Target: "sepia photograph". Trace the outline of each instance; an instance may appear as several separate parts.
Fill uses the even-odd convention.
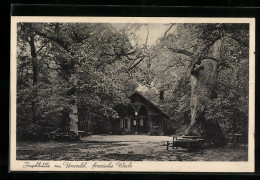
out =
[[[55,171],[80,169],[102,171],[116,170],[129,171],[161,171],[164,165],[166,171],[218,171],[218,169],[211,170],[206,163],[215,162],[214,167],[224,163],[231,163],[221,166],[220,171],[226,166],[226,171],[254,171],[254,165],[254,30],[254,18],[236,18],[231,19],[183,18],[87,18],[77,19],[72,17],[63,19],[48,18],[12,17],[11,66],[11,135],[10,146],[11,170],[46,170],[51,171],[52,166]],[[182,161],[187,168],[178,169],[176,165]],[[203,163],[193,170],[189,168],[194,163]]]

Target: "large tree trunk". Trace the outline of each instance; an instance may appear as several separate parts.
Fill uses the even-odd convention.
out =
[[[205,59],[198,64],[196,66],[191,73],[191,98],[190,102],[191,114],[191,120],[190,124],[185,133],[185,135],[195,135],[207,140],[210,145],[219,146],[225,145],[226,141],[220,126],[219,123],[213,120],[210,120],[205,117],[205,114],[213,99],[217,97],[216,88],[217,70],[218,66],[217,62],[213,61],[209,59]]]
[[[32,27],[32,24],[30,27],[32,28],[33,32],[42,37],[48,40],[48,42],[54,42],[64,49],[66,52],[71,54],[72,58],[73,60],[74,58],[74,54],[70,49],[68,44],[64,41],[64,39],[57,37],[55,37],[49,34],[39,30],[39,29]],[[72,104],[71,105],[71,112],[77,112],[77,114],[73,114],[73,116],[76,118],[74,119],[78,119],[78,127],[81,131],[81,122],[78,115],[79,111],[79,109],[77,99],[78,96],[77,91],[77,85],[78,81],[76,78],[72,83],[71,86],[72,84],[71,92],[68,92],[68,96],[73,96],[74,100]],[[67,73],[69,74],[64,75],[63,73],[62,77],[68,81],[68,84],[70,80],[71,74]],[[55,32],[52,32],[56,34],[57,34],[60,28],[59,23],[56,23],[55,28]],[[38,72],[39,71],[35,71],[37,74],[33,74],[33,78],[34,80],[38,79]],[[37,70],[37,66],[36,61],[33,61],[33,68]],[[34,46],[34,51],[33,51],[36,58],[37,54],[35,51],[35,48]],[[76,68],[74,66],[70,68],[72,69]],[[62,67],[63,66],[59,67],[62,68]],[[59,73],[58,70],[57,72]],[[72,121],[71,119],[70,121]],[[33,57],[33,54],[32,55]]]

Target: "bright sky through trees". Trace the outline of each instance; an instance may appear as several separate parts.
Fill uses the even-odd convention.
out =
[[[150,24],[143,24],[143,26],[139,27],[141,28],[136,30],[137,43],[140,44],[145,44],[147,33],[147,25],[148,27],[149,35],[148,39],[147,44],[148,45],[150,46],[155,44],[158,39],[158,38],[162,37],[169,27],[171,25],[167,24],[163,24],[153,23]],[[111,24],[112,26],[118,28],[116,29],[121,29],[126,27],[130,24],[126,24],[120,23],[122,24]],[[167,33],[171,33],[175,31],[177,29],[174,27]]]

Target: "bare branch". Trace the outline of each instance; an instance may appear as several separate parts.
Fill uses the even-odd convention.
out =
[[[123,56],[127,56],[135,53],[136,51],[135,49],[134,51],[126,53],[127,54],[123,54]]]
[[[114,57],[115,56],[127,56],[135,53],[136,51],[135,49],[134,51],[125,53],[117,53],[113,54],[103,53],[99,56],[101,57],[106,56]]]
[[[187,56],[192,57],[194,54],[193,53],[183,49],[179,49],[169,48],[168,49],[175,53],[178,53],[183,54]]]
[[[241,44],[246,47],[249,47],[249,43],[247,42],[245,42],[233,35],[232,37],[231,35],[231,38],[238,42],[240,44]]]
[[[131,58],[128,56],[126,56],[127,59],[131,61],[136,60],[141,57],[138,56],[137,58]]]
[[[140,63],[144,60],[145,57],[142,57],[141,59],[128,69],[128,71],[133,69],[134,68]]]
[[[232,64],[227,61],[224,61],[220,63],[217,65],[217,71],[219,72],[224,68],[229,68],[233,70],[231,71],[234,71],[234,67],[231,65]]]
[[[213,57],[208,56],[204,56],[200,59],[203,60],[208,59],[212,60],[216,62],[219,62],[220,60]]]
[[[172,23],[169,28],[165,31],[163,38],[165,38],[167,34],[175,24],[173,23]]]
[[[177,68],[181,67],[185,67],[186,66],[181,60],[181,58],[178,58],[178,61],[174,61],[177,63],[167,66],[163,72],[165,72],[174,67]]]
[[[37,56],[38,54],[47,44],[47,42],[48,44],[50,40],[49,40],[45,42],[39,49],[36,53]]]
[[[147,34],[145,43],[145,47],[147,45],[149,34],[149,29],[147,24]]]
[[[33,28],[33,31],[40,36],[41,36],[50,40],[56,43],[61,47],[67,51],[67,52],[71,52],[70,51],[67,44],[64,42],[63,41],[63,40],[59,38],[54,36],[50,36],[42,32],[35,28]]]
[[[117,56],[114,54],[103,53],[99,56],[101,57],[106,56],[111,56],[109,57]]]
[[[208,53],[208,51],[210,47],[211,46],[217,41],[221,39],[221,36],[218,36],[214,39],[207,45],[206,46],[202,51],[204,53]]]

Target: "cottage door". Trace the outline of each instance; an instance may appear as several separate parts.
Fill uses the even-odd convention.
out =
[[[131,121],[131,133],[133,133],[137,132],[137,119],[135,118],[134,117]]]
[[[139,118],[137,122],[137,127],[138,133],[146,133],[147,131],[147,127],[146,129],[147,125],[147,119],[145,118]]]

